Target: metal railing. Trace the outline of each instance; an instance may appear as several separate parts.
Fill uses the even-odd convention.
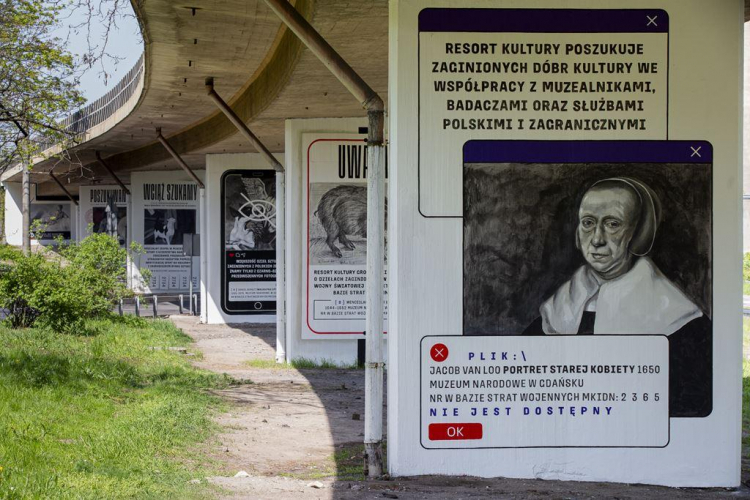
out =
[[[138,295],[129,299],[122,299],[118,302],[116,311],[119,315],[132,314],[139,317],[162,317],[174,314],[182,314],[199,315],[199,294],[160,295],[154,294],[152,295]]]
[[[75,112],[63,120],[61,124],[67,131],[77,134],[85,132],[103,122],[110,117],[125,104],[129,101],[134,94],[144,74],[144,54],[141,54],[137,62],[119,82],[104,95]]]
[[[191,296],[187,294],[181,294],[177,295],[142,295],[131,298],[119,300],[113,311],[121,316],[128,314],[140,317],[167,317],[176,314],[187,314],[197,316],[200,314],[200,305],[199,294],[194,294]],[[0,321],[5,320],[9,316],[11,311],[5,308],[0,308]]]

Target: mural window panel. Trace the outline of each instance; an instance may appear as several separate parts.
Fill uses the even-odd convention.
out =
[[[467,335],[665,335],[669,341],[669,408],[671,417],[704,417],[712,410],[712,179],[711,144],[697,141],[469,141],[464,148],[463,206],[464,302],[463,331]]]

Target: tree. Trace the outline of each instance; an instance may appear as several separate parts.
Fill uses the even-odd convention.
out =
[[[86,72],[98,67],[98,76],[106,85],[112,75],[110,71],[114,70],[123,58],[109,52],[110,38],[112,34],[120,29],[119,22],[130,18],[138,20],[133,11],[133,5],[139,4],[142,0],[112,0],[46,0],[58,2],[67,2],[64,10],[69,14],[71,22],[67,23],[68,36],[85,37],[86,47],[79,57],[78,65],[81,72]]]
[[[0,174],[11,166],[19,164],[28,169],[35,159],[51,146],[59,146],[62,151],[75,143],[75,134],[64,129],[61,120],[84,102],[77,88],[76,66],[73,56],[65,49],[63,40],[52,35],[63,7],[60,3],[52,3],[39,0],[0,0]]]

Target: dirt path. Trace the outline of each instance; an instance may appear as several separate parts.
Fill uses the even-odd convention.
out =
[[[275,356],[275,325],[255,326],[199,325],[193,316],[172,317],[173,322],[194,340],[204,357],[195,364],[204,369],[227,374],[246,383],[218,393],[232,403],[232,410],[216,419],[225,429],[210,453],[231,473],[226,477],[208,478],[226,491],[225,499],[376,499],[393,498],[404,499],[583,499],[596,498],[647,499],[750,498],[750,490],[743,486],[740,490],[674,489],[650,486],[534,480],[484,479],[461,477],[435,477],[401,478],[389,481],[363,481],[362,472],[363,400],[364,373],[360,370],[306,369],[280,369],[271,366]],[[246,477],[232,477],[238,471],[246,471]],[[247,363],[255,359],[253,367]]]
[[[290,498],[330,498],[336,477],[354,471],[361,472],[361,451],[364,372],[360,370],[338,370],[330,369],[308,370],[250,367],[247,362],[251,360],[265,361],[270,365],[275,357],[275,325],[257,327],[212,325],[198,325],[192,316],[172,317],[175,324],[195,340],[195,345],[203,354],[203,359],[194,363],[200,368],[227,374],[248,383],[220,392],[233,406],[232,411],[219,417],[218,422],[227,429],[219,437],[220,445],[213,455],[224,463],[228,470],[248,472],[249,477],[218,477],[210,479],[234,494],[226,498],[271,498],[275,500]]]

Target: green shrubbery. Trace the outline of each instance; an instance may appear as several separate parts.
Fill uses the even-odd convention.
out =
[[[19,249],[9,245],[5,244],[0,246],[0,264],[4,261],[12,261],[18,258],[23,254]]]
[[[126,280],[126,268],[127,252],[120,247],[116,239],[105,234],[92,234],[78,243],[58,244],[57,253],[46,251],[25,255],[5,252],[6,261],[0,269],[0,306],[8,311],[6,320],[12,327],[29,327],[33,325],[47,327],[59,332],[72,332],[81,330],[86,319],[98,317],[107,314],[115,302],[127,293]]]

